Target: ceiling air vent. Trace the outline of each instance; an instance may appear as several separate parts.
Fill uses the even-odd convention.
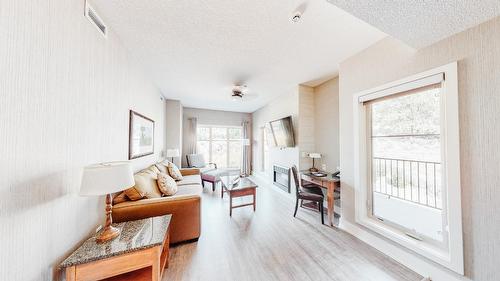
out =
[[[89,1],[86,1],[85,8],[85,14],[86,18],[90,21],[105,38],[107,38],[107,27],[105,24],[96,12],[88,2]]]

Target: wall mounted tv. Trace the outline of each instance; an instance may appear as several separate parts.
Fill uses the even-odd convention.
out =
[[[270,122],[270,126],[274,141],[275,145],[278,147],[295,147],[294,133],[291,116],[287,117],[283,118]]]

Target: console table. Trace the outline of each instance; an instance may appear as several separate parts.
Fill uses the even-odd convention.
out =
[[[120,236],[110,241],[103,243],[97,243],[95,239],[97,234],[88,239],[65,260],[61,263],[60,268],[66,270],[66,281],[80,281],[103,280],[111,281],[124,280],[145,280],[160,281],[163,274],[164,268],[168,266],[169,248],[169,226],[172,215],[165,215],[156,217],[114,224],[113,225],[121,230]]]

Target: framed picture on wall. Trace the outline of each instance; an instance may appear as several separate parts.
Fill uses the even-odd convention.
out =
[[[154,154],[154,121],[130,109],[129,132],[129,159],[133,159],[148,155]]]

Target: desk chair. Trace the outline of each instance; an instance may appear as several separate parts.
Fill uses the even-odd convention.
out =
[[[292,168],[292,173],[294,177],[294,180],[296,188],[296,200],[294,216],[295,218],[298,208],[299,200],[303,201],[304,200],[315,202],[318,204],[319,211],[321,215],[321,223],[324,224],[324,208],[323,206],[324,196],[321,188],[313,184],[301,186],[298,175],[297,167],[294,165]]]

